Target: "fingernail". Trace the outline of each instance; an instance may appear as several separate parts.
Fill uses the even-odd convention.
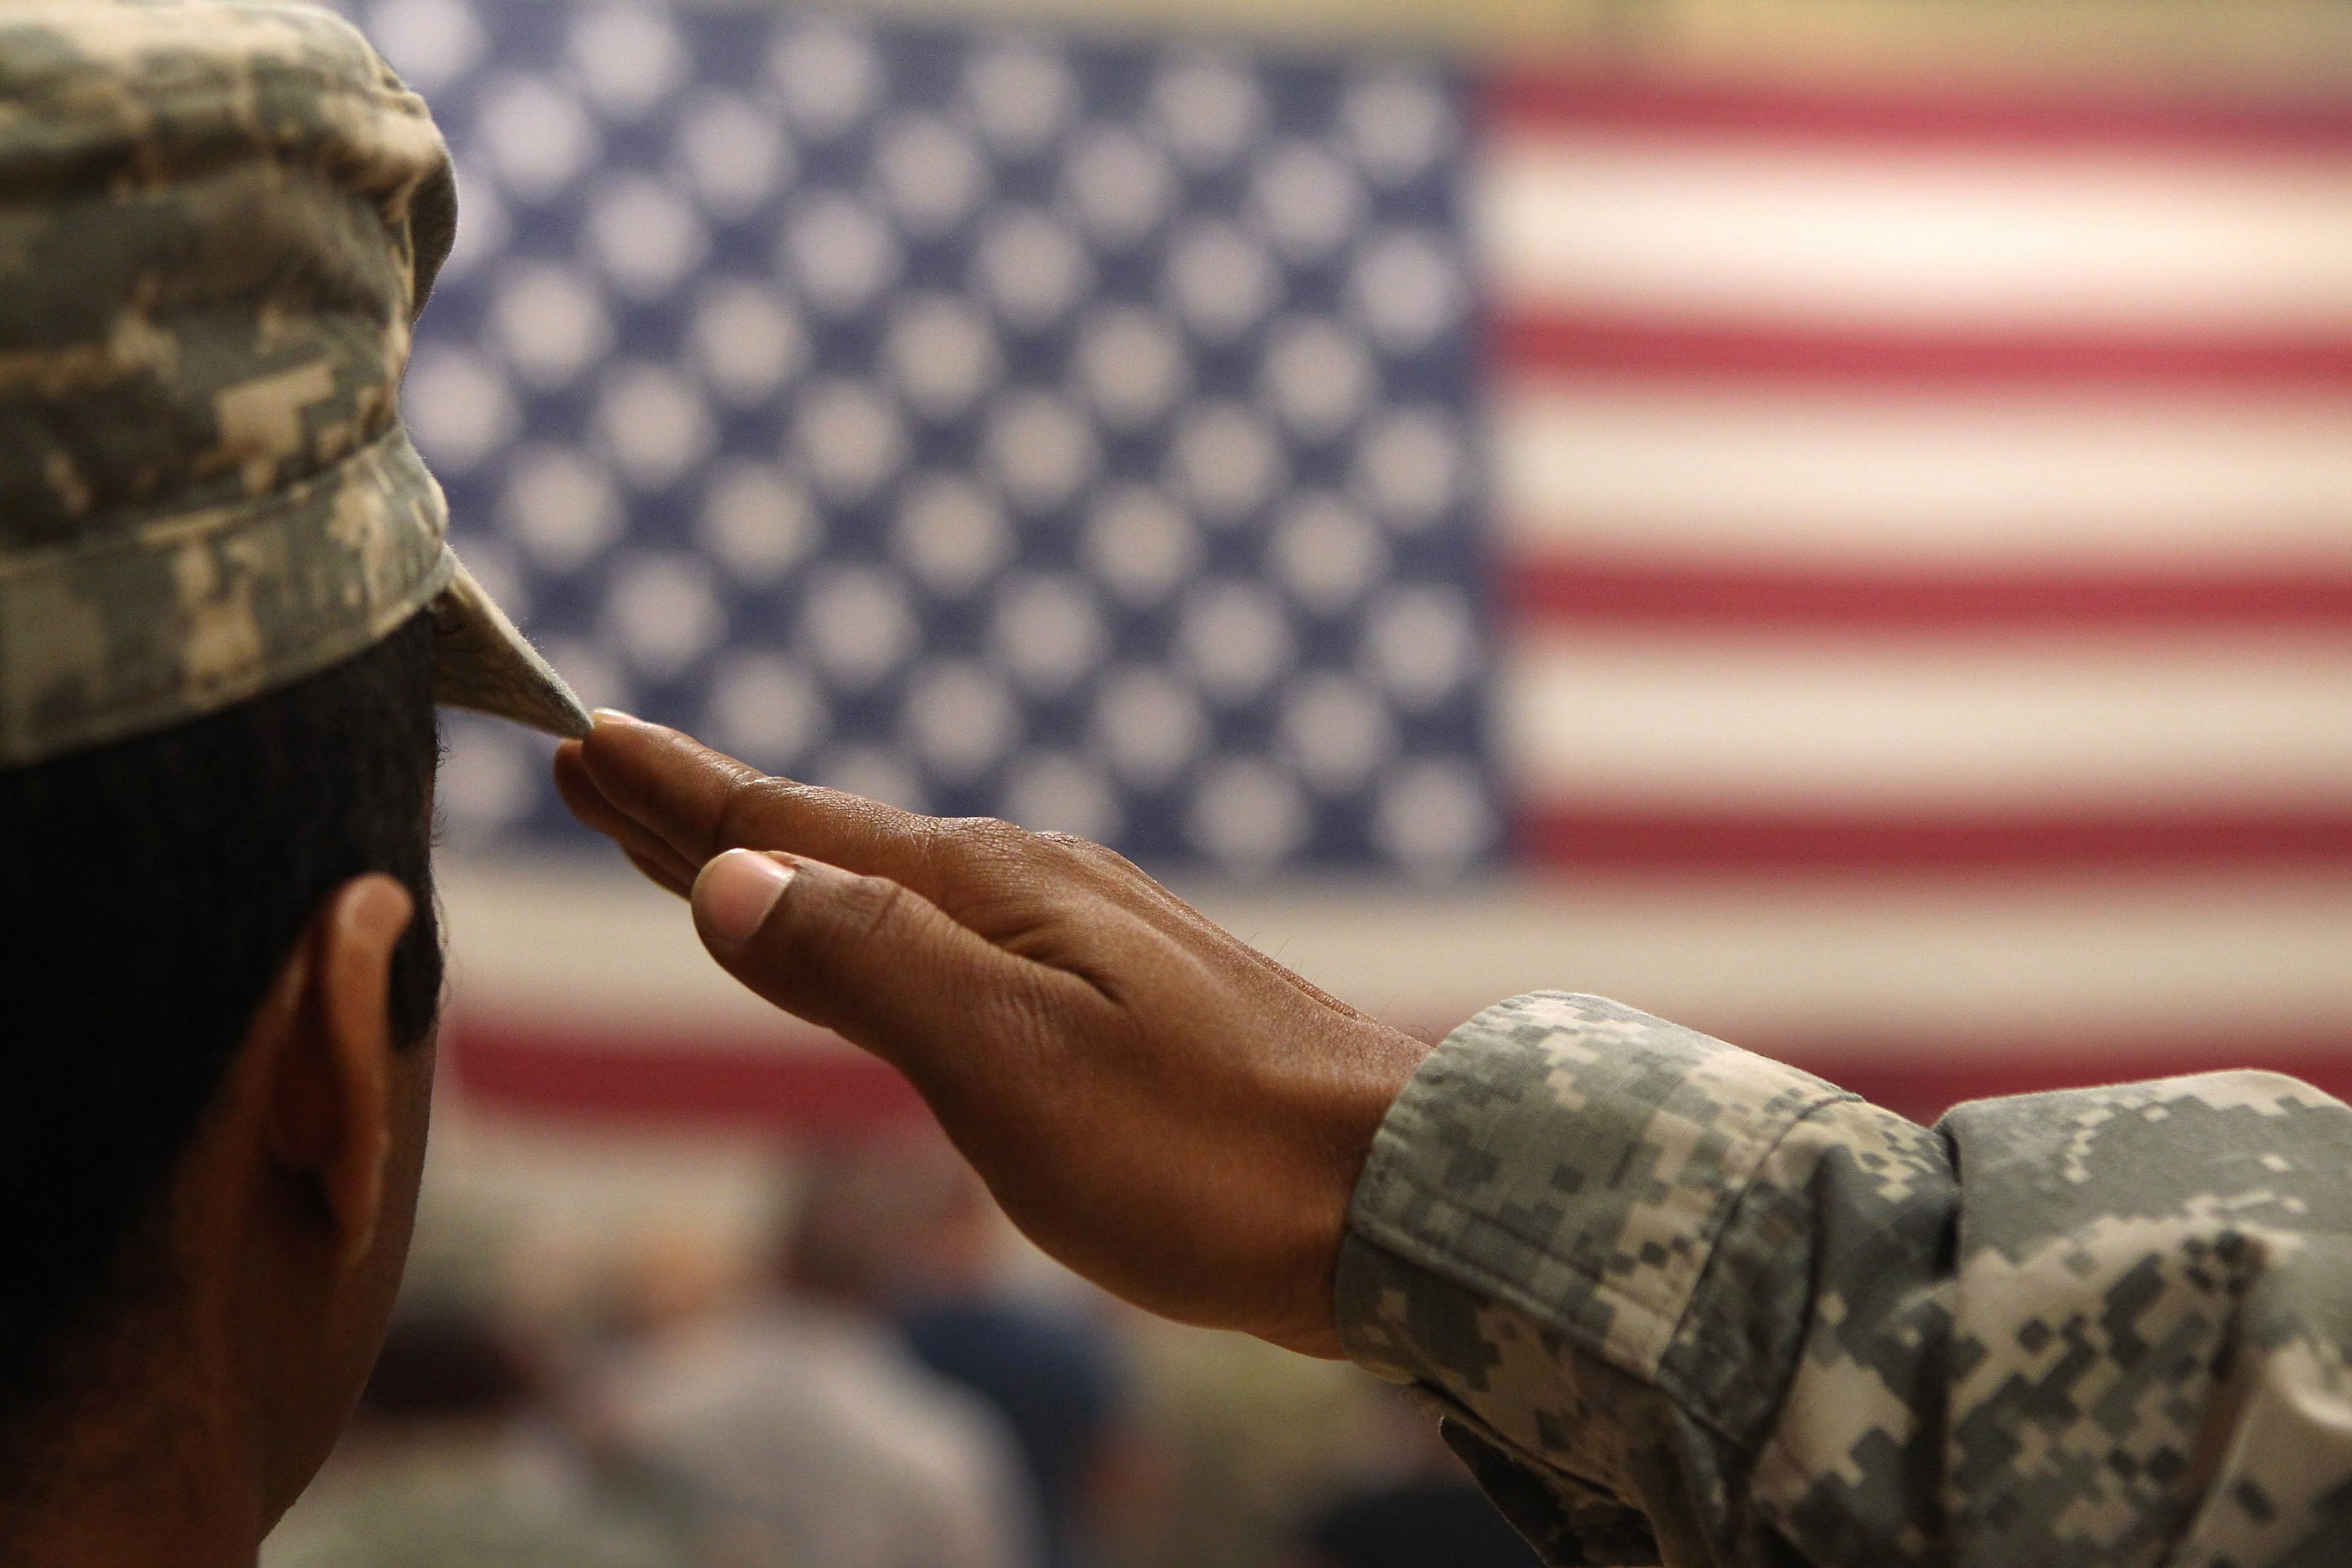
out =
[[[623,710],[607,707],[593,710],[591,716],[595,723],[610,722],[619,724],[643,726],[646,721]]]
[[[731,949],[745,945],[757,932],[797,872],[797,867],[771,856],[746,849],[731,849],[710,861],[700,873],[693,889],[692,904],[706,937],[712,944]]]

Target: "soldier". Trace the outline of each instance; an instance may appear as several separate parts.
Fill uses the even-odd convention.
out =
[[[6,986],[0,1123],[0,1559],[13,1564],[244,1564],[332,1444],[380,1343],[407,1244],[424,1147],[440,972],[429,860],[436,698],[574,734],[587,718],[447,551],[443,498],[404,436],[394,404],[414,321],[454,232],[450,164],[427,114],[346,24],[309,6],[75,3],[0,7],[0,918]]]
[[[2321,1568],[2352,1557],[2352,1110],[2291,1079],[2241,1071],[1969,1104],[1927,1131],[1796,1070],[1598,997],[1540,993],[1496,1005],[1433,1049],[1349,1008],[1221,931],[1108,850],[993,822],[942,822],[760,774],[666,729],[605,714],[584,742],[559,748],[556,776],[574,811],[691,905],[712,955],[760,995],[867,1047],[906,1073],[1022,1228],[1074,1268],[1148,1310],[1359,1363],[1420,1393],[1491,1496],[1551,1563],[1719,1568],[1885,1568],[1900,1564]]]

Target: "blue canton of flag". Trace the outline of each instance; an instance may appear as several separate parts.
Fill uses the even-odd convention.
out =
[[[1475,299],[1463,228],[1469,139],[1465,83],[1442,66],[1382,58],[1278,58],[854,19],[505,0],[383,0],[355,16],[434,107],[459,163],[460,240],[423,321],[406,389],[407,418],[446,489],[465,556],[591,700],[682,726],[761,766],[940,814],[991,814],[1102,839],[1149,863],[1234,871],[1398,868],[1444,876],[1491,858],[1500,820],[1486,731],[1487,670],[1473,377]],[[573,833],[526,741],[455,719],[444,797],[464,839],[530,845]]]

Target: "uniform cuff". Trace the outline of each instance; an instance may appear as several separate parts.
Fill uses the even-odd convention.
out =
[[[1810,1075],[1601,997],[1540,992],[1496,1005],[1456,1030],[1428,1058],[1383,1121],[1353,1198],[1338,1303],[1339,1333],[1351,1356],[1377,1371],[1412,1375],[1399,1361],[1427,1363],[1428,1346],[1401,1357],[1416,1329],[1392,1313],[1396,1292],[1360,1288],[1369,1272],[1356,1249],[1369,1246],[1570,1335],[1580,1349],[1646,1382],[1654,1378],[1719,1236],[1759,1164],[1792,1125],[1825,1104],[1853,1097]]]

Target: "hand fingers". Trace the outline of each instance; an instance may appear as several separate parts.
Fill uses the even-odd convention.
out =
[[[689,895],[692,883],[692,874],[681,875],[665,862],[656,860],[633,850],[625,850],[625,857],[649,879],[682,899]]]
[[[949,1079],[990,1069],[976,1055],[1040,1041],[1054,1011],[1086,994],[1082,982],[995,947],[901,884],[814,861],[736,848],[712,859],[694,883],[691,898],[697,930],[718,962],[759,995],[797,1016],[834,1029],[898,1067],[929,1095]]]
[[[584,769],[607,806],[639,825],[682,861],[698,868],[730,847],[781,849],[864,873],[886,875],[931,895],[936,874],[929,841],[935,820],[855,796],[772,778],[667,728],[625,718],[604,715],[579,747]]]
[[[614,715],[602,719],[587,741],[564,747],[580,763],[578,784],[571,784],[560,752],[558,781],[576,814],[637,853],[660,861],[646,841],[657,835],[673,875],[654,877],[670,887],[725,847],[782,848],[859,872],[889,876],[962,916],[969,872],[980,868],[984,855],[969,835],[960,840],[934,820],[856,797],[772,779],[672,730]],[[1066,887],[1087,885],[1127,907],[1173,938],[1233,945],[1250,962],[1346,1017],[1363,1016],[1248,945],[1234,940],[1132,865],[1089,847],[1028,839],[1035,852],[1023,870]],[[596,792],[593,801],[573,801],[572,788]],[[634,833],[608,824],[615,821],[635,824]]]
[[[614,807],[604,795],[587,770],[578,742],[567,742],[554,753],[553,776],[560,795],[577,820],[613,839],[650,879],[672,891],[684,895],[701,863],[688,860],[653,832]]]

